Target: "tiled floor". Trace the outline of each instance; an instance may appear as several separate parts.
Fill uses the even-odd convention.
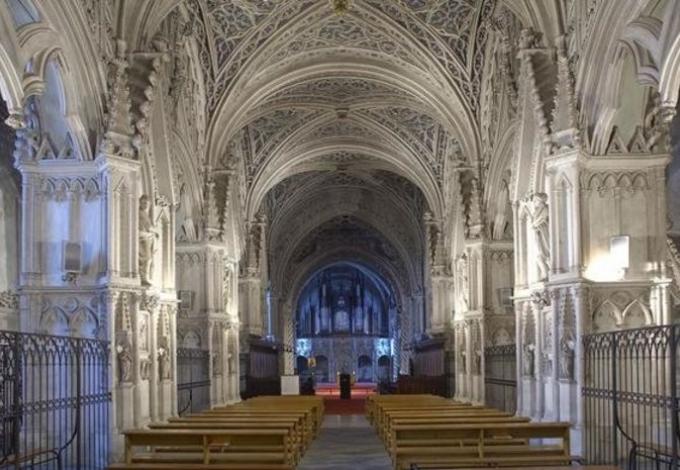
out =
[[[313,443],[298,466],[298,470],[391,470],[392,466],[386,450],[374,431],[364,417],[359,415],[346,416],[326,415],[320,435]]]

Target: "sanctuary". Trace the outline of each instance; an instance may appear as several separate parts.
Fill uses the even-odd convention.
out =
[[[680,419],[680,0],[0,0],[0,468],[118,469],[208,467],[305,469],[304,453],[344,445],[335,457],[356,457],[369,470],[373,458],[356,454],[374,449],[388,468],[451,466],[539,465],[580,463],[638,468],[680,468]],[[335,399],[339,376],[370,398]],[[325,455],[326,468],[343,469],[344,464]],[[347,420],[327,415],[364,414]]]

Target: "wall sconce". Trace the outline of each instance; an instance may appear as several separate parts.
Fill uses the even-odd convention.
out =
[[[625,275],[626,271],[629,267],[630,257],[630,237],[626,235],[622,235],[620,236],[614,236],[610,237],[610,262],[613,268],[619,271],[622,277]]]
[[[63,254],[63,259],[62,272],[63,270],[62,280],[71,285],[77,285],[78,279],[82,271],[82,249],[80,244],[71,242],[64,241],[62,246]]]

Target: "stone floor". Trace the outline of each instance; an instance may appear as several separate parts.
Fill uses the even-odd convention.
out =
[[[320,435],[312,444],[299,465],[297,470],[391,470],[392,466],[385,448],[364,416],[358,415],[346,416],[326,415]]]

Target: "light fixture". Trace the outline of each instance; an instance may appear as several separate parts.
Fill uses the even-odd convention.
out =
[[[630,241],[630,237],[626,235],[622,235],[620,236],[614,236],[610,237],[610,261],[615,268],[621,270],[625,270],[629,268]]]
[[[335,13],[339,15],[344,15],[349,10],[350,4],[350,0],[330,0],[332,6]]]

